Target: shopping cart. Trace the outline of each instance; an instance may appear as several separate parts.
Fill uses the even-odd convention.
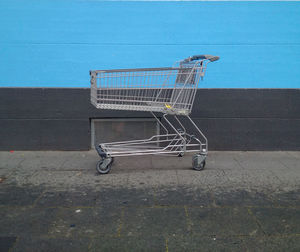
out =
[[[143,155],[165,155],[182,156],[188,152],[194,153],[192,160],[192,167],[196,170],[202,170],[205,166],[205,162],[208,149],[208,143],[207,139],[198,127],[189,116],[191,112],[199,81],[203,79],[206,69],[208,63],[219,59],[219,56],[203,55],[196,55],[175,63],[173,67],[155,68],[124,69],[116,70],[100,70],[90,71],[91,83],[91,103],[98,109],[141,111],[149,111],[156,120],[160,128],[160,133],[147,139],[96,144],[95,148],[101,158],[96,167],[99,174],[105,174],[109,172],[115,157]],[[185,126],[188,122],[198,135],[188,133]],[[160,119],[155,112],[162,113]],[[179,116],[182,117],[180,121]]]

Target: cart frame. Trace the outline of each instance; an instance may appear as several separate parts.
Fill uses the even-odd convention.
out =
[[[196,55],[183,60],[175,62],[173,67],[105,70],[98,70],[90,71],[91,83],[91,103],[98,109],[128,110],[133,111],[146,111],[150,112],[160,126],[161,132],[147,139],[95,144],[96,149],[101,159],[97,164],[97,171],[101,174],[109,173],[115,156],[116,157],[146,155],[169,155],[182,157],[185,153],[195,153],[192,159],[192,167],[196,170],[202,170],[205,166],[205,162],[208,150],[208,142],[205,136],[189,115],[191,113],[197,90],[199,81],[203,79],[206,69],[208,63],[219,59],[219,56],[203,55]],[[195,131],[197,136],[186,131],[186,124],[190,124]],[[161,119],[157,115],[157,113],[162,113]]]

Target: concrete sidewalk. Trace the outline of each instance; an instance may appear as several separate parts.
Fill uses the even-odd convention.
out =
[[[207,160],[206,169],[198,172],[191,169],[191,155],[182,158],[153,156],[147,157],[116,158],[111,171],[108,175],[97,175],[95,168],[98,157],[94,150],[87,152],[0,152],[0,205],[1,216],[0,229],[0,251],[171,251],[300,251],[300,152],[210,152]]]

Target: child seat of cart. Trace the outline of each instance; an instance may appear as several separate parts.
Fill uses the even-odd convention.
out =
[[[179,68],[175,83],[177,85],[183,85],[185,84],[190,85],[194,85],[196,80],[196,69],[191,67],[182,67],[182,64],[180,68]]]
[[[178,112],[178,110],[182,110],[186,109],[186,105],[191,89],[194,89],[196,84],[196,76],[197,70],[190,65],[181,64],[175,77],[173,84],[169,83],[168,85],[163,85],[163,91],[159,91],[156,97],[155,101],[151,101],[147,102],[147,106],[158,107],[163,106],[165,110],[169,111]],[[187,111],[183,111],[184,115]]]
[[[188,101],[191,90],[195,88],[196,82],[196,77],[197,69],[192,67],[182,67],[182,65],[181,65],[177,75],[176,78],[172,95],[170,99],[170,103],[173,104],[174,108],[179,109],[183,109],[185,108]]]

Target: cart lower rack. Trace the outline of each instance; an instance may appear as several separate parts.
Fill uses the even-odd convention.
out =
[[[203,79],[206,69],[208,63],[219,59],[219,56],[203,55],[196,55],[175,63],[173,67],[157,68],[124,69],[116,70],[100,70],[90,71],[91,81],[91,102],[96,108],[101,109],[138,111],[149,111],[156,120],[160,126],[161,132],[147,139],[106,143],[96,144],[96,149],[101,159],[97,164],[97,171],[101,174],[105,174],[110,171],[114,157],[145,155],[165,155],[182,156],[188,152],[194,153],[192,160],[192,167],[197,170],[202,170],[205,166],[205,162],[208,149],[208,142],[205,136],[189,116],[191,112],[200,79]],[[190,123],[190,127],[194,128],[196,134],[187,133],[185,125]],[[160,119],[154,112],[163,113]]]

